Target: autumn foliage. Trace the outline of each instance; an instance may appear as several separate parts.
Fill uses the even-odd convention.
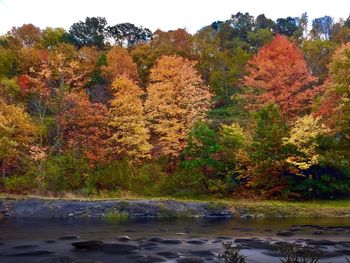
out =
[[[311,85],[316,79],[310,74],[303,56],[294,43],[290,42],[285,36],[277,35],[270,44],[264,45],[249,63],[247,69],[247,74],[244,78],[244,85],[250,88],[247,97],[252,101],[249,107],[260,107],[266,103],[273,102],[279,105],[283,114],[289,117],[294,117],[301,113],[303,113],[310,109],[316,90]]]
[[[152,147],[149,141],[149,132],[146,124],[141,97],[143,94],[142,90],[134,83],[126,77],[121,76],[121,77],[116,78],[112,85],[113,94],[114,98],[110,102],[111,106],[109,111],[110,115],[110,120],[108,124],[111,130],[112,134],[111,138],[109,140],[111,146],[111,150],[114,154],[114,158],[120,158],[128,157],[133,161],[137,161],[150,158],[150,152]]]
[[[148,88],[148,97],[145,106],[147,119],[150,124],[150,128],[155,147],[157,154],[165,155],[173,157],[178,155],[181,150],[186,146],[186,137],[196,121],[204,118],[206,113],[210,106],[210,101],[211,95],[209,91],[194,68],[194,64],[188,60],[177,56],[164,56],[159,60],[157,65],[151,71],[151,75],[150,79],[152,84]]]
[[[334,25],[325,31],[320,25],[327,17],[315,20],[312,31],[308,34],[307,15],[297,18],[280,18],[274,21],[262,14],[256,18],[248,13],[238,12],[225,21],[218,21],[204,27],[193,35],[183,29],[156,32],[128,23],[109,26],[104,17],[89,17],[72,25],[69,32],[62,28],[41,29],[31,24],[13,28],[5,35],[0,37],[0,182],[0,191],[15,193],[49,193],[63,195],[68,191],[83,195],[122,195],[196,197],[203,196],[288,199],[297,198],[330,198],[350,196],[350,40],[345,33],[350,32],[350,18]]]

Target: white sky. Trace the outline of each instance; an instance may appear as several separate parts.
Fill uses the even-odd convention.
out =
[[[10,30],[12,26],[20,26],[25,23],[31,23],[42,28],[49,27],[62,27],[68,30],[73,23],[80,20],[84,20],[86,16],[99,16],[106,17],[109,25],[113,25],[118,23],[129,22],[139,26],[147,27],[153,31],[159,28],[163,30],[167,30],[181,28],[186,28],[189,32],[194,33],[202,27],[218,20],[225,20],[239,11],[244,12],[248,12],[256,17],[263,12],[266,16],[275,20],[280,17],[295,16],[299,16],[306,11],[309,16],[309,22],[312,18],[330,15],[336,19],[341,18],[348,18],[350,11],[350,0],[99,0],[95,1],[89,0],[0,0],[0,35],[5,33]]]

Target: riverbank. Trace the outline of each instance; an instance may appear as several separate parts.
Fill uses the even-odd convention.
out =
[[[270,217],[279,218],[302,217],[350,217],[350,200],[326,201],[298,202],[274,201],[257,201],[216,199],[203,201],[193,200],[144,199],[94,199],[82,198],[78,199],[74,198],[50,198],[31,196],[15,196],[7,195],[5,196],[0,196],[0,212],[2,217],[25,218],[31,217],[46,218],[65,218],[69,217],[80,218],[171,218],[199,217],[204,218],[229,218],[233,217],[240,218],[259,218]]]

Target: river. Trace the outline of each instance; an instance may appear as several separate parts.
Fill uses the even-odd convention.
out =
[[[79,219],[75,218],[57,219],[23,219],[8,218],[0,221],[0,262],[4,263],[23,262],[86,262],[103,262],[108,263],[125,262],[225,262],[218,260],[218,254],[223,252],[222,242],[232,241],[234,245],[238,245],[242,247],[240,254],[246,256],[246,262],[272,263],[279,262],[283,256],[280,252],[279,246],[285,242],[297,243],[303,246],[308,245],[322,252],[319,262],[347,262],[345,257],[350,254],[350,218],[318,219],[305,218],[281,219],[162,219],[115,220],[111,219]],[[85,249],[75,248],[71,243],[92,240],[96,242],[80,243]]]

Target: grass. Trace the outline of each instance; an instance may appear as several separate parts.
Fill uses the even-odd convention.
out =
[[[156,197],[137,196],[129,193],[120,193],[117,195],[112,195],[105,196],[101,195],[90,197],[76,195],[69,193],[59,196],[25,195],[0,194],[0,199],[23,199],[36,198],[46,200],[70,200],[93,201],[113,200],[122,201],[143,200],[148,200],[161,201],[172,200],[180,202],[189,202],[206,203],[209,210],[215,210],[226,207],[234,214],[238,215],[247,214],[252,215],[255,217],[350,217],[350,200],[320,200],[300,202],[261,200],[240,200],[224,198],[220,199],[216,198],[204,198],[198,199],[190,198]]]

